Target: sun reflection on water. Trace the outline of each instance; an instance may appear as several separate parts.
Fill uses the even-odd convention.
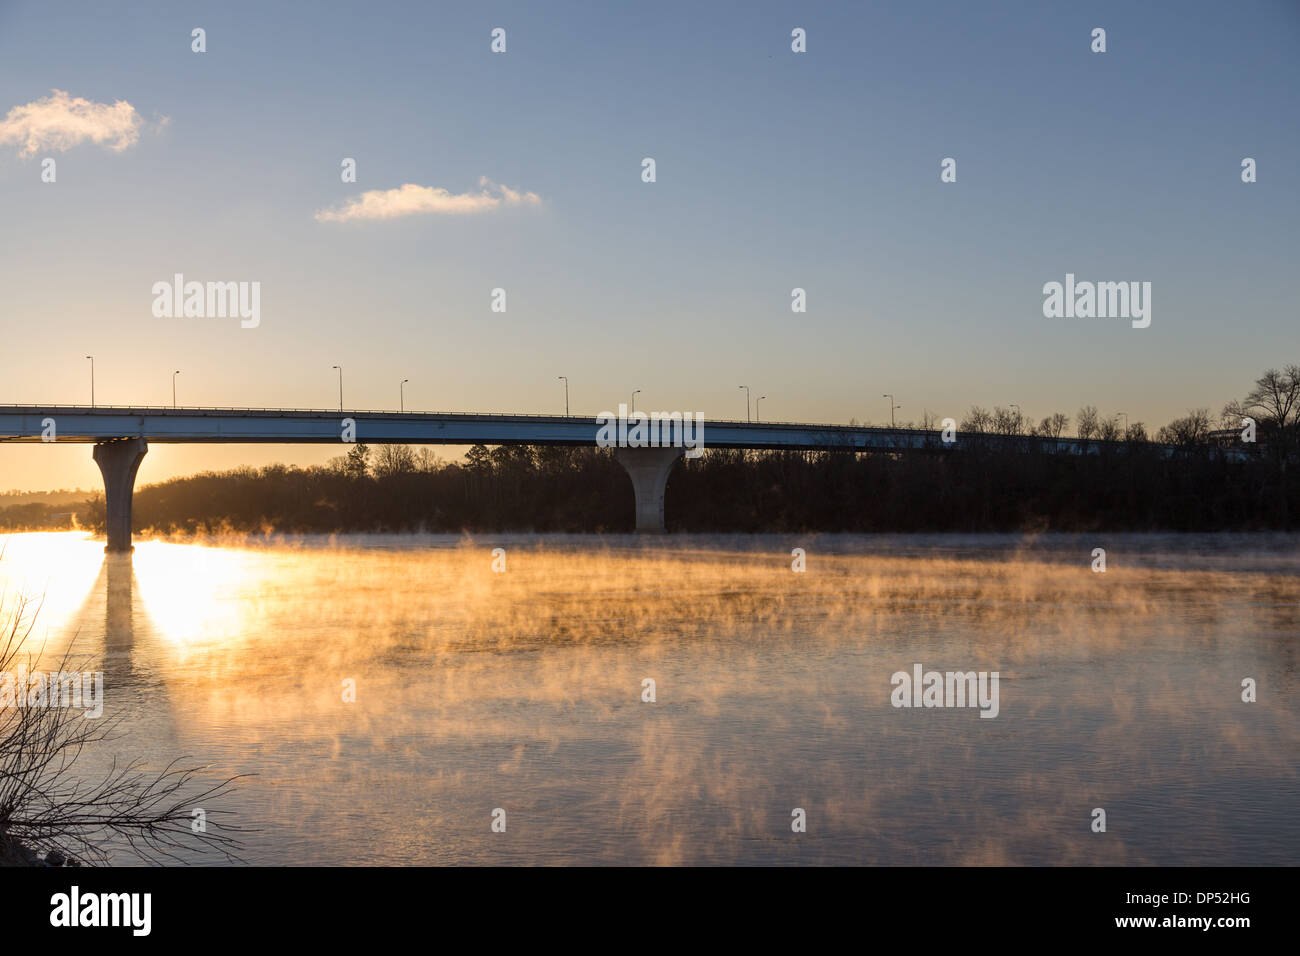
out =
[[[226,773],[255,772],[239,812],[266,832],[253,858],[265,862],[1106,862],[1201,862],[1294,855],[1300,840],[1295,752],[1300,734],[1294,707],[1240,704],[1237,685],[1243,674],[1262,675],[1275,702],[1296,695],[1300,564],[1293,541],[1254,562],[1239,548],[1209,554],[1186,542],[1144,544],[1160,559],[1138,566],[1114,543],[1112,571],[1092,575],[1086,547],[1034,554],[1013,541],[836,539],[808,543],[808,572],[791,572],[788,539],[667,539],[661,542],[539,536],[371,536],[138,541],[133,556],[104,556],[100,540],[67,533],[12,536],[0,567],[0,588],[46,594],[40,625],[52,635],[78,632],[105,656],[110,702],[132,715],[132,743],[161,760],[194,753]],[[912,663],[1002,672],[1002,716],[992,721],[891,710],[889,674]],[[1132,824],[1101,845],[1074,818],[1073,804],[1115,806]],[[492,843],[477,817],[481,805],[510,804],[515,837]],[[797,848],[785,840],[790,805],[808,806],[817,826]],[[1207,810],[1226,822],[1211,834],[1189,825]],[[659,701],[641,703],[641,680],[657,679]],[[492,572],[491,548],[507,548],[507,573]],[[359,688],[354,704],[339,696],[345,678]]]
[[[138,599],[160,639],[179,650],[240,643],[252,623],[249,617],[257,612],[258,593],[277,570],[267,554],[241,549],[145,540],[137,545],[132,559]]]
[[[100,574],[104,556],[104,544],[85,532],[66,531],[62,532],[31,532],[0,537],[0,595],[10,605],[19,600],[29,600],[40,607],[33,637],[48,638],[57,646],[66,640],[70,631],[75,631],[78,620]]]

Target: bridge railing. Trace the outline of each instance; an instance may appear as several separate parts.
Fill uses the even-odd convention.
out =
[[[153,414],[170,414],[203,413],[236,414],[243,412],[274,414],[346,415],[353,414],[396,416],[414,416],[482,418],[512,418],[595,423],[597,415],[563,415],[540,413],[488,411],[466,411],[363,409],[248,407],[234,406],[206,406],[87,405],[34,404],[0,403],[0,408],[29,411],[60,410],[84,414],[110,413],[123,414],[142,412]],[[935,433],[937,429],[899,426],[854,425],[843,423],[768,421],[761,422],[705,417],[706,424],[748,427],[777,427],[881,432],[911,435]],[[1031,437],[1027,436],[998,436],[1003,437]]]

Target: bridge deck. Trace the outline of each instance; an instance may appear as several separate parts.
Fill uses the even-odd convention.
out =
[[[594,416],[566,416],[296,409],[47,406],[0,406],[0,442],[36,442],[45,440],[52,426],[55,441],[92,443],[116,438],[141,437],[152,443],[342,443],[343,419],[354,420],[356,441],[370,443],[485,445],[518,444],[592,446],[600,429]],[[822,450],[826,449],[942,451],[964,447],[975,437],[959,434],[954,442],[944,443],[936,430],[863,427],[829,424],[704,420],[703,447],[766,450]],[[1020,449],[1034,448],[1061,453],[1095,453],[1108,442],[1060,438],[980,435],[980,442]]]

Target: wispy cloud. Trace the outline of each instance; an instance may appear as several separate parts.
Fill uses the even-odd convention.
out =
[[[0,125],[0,144],[21,144],[20,155],[29,157],[39,151],[63,151],[88,141],[121,152],[138,141],[144,121],[129,101],[119,100],[110,105],[72,96],[65,91],[54,89],[49,96],[23,105],[12,107]]]
[[[454,194],[442,188],[406,184],[389,190],[369,190],[335,208],[318,211],[314,219],[323,222],[343,222],[357,220],[380,220],[418,214],[439,214],[462,215],[489,212],[506,206],[539,205],[542,199],[534,192],[522,192],[492,182],[486,176],[479,179],[480,191]]]

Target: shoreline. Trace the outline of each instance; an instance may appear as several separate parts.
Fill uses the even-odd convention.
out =
[[[43,857],[19,840],[5,836],[0,836],[0,867],[82,867],[82,862],[57,850],[51,850]]]

